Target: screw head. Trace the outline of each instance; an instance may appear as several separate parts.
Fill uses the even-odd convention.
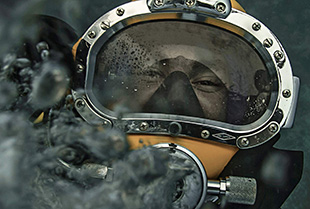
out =
[[[227,6],[223,3],[218,3],[216,6],[216,10],[221,13],[223,13],[225,11],[226,7]]]
[[[263,45],[265,48],[270,48],[273,44],[273,40],[270,38],[268,38],[264,40]]]
[[[203,130],[201,133],[201,137],[205,139],[209,138],[210,134],[211,133],[207,130]]]
[[[284,89],[282,93],[283,97],[288,98],[291,96],[291,91],[289,89],[285,89],[285,91]]]
[[[102,28],[100,29],[107,30],[110,26],[111,25],[107,22],[103,22],[105,21],[101,22],[100,27]]]
[[[122,16],[125,12],[126,11],[122,8],[118,8],[116,11],[116,13],[118,16]]]
[[[245,147],[249,146],[250,143],[248,139],[246,138],[241,138],[239,141],[239,145],[243,147]]]
[[[84,70],[84,66],[81,64],[77,64],[77,73],[82,73]]]
[[[83,99],[77,99],[75,103],[76,108],[81,109],[83,109],[85,107],[85,103]]]
[[[47,59],[49,56],[50,52],[47,50],[42,50],[41,52],[41,56],[42,60],[47,60]]]
[[[275,133],[278,131],[278,125],[273,123],[273,124],[270,125],[268,129],[270,132]]]
[[[194,0],[186,0],[185,2],[188,7],[191,7],[195,5],[196,1]]]
[[[282,61],[284,57],[283,51],[282,53],[280,50],[278,50],[274,52],[274,56],[277,61]]]
[[[88,33],[88,37],[92,39],[96,37],[96,32],[94,31],[89,31]]]
[[[164,0],[155,0],[154,2],[154,6],[159,7],[164,5]]]
[[[256,31],[260,30],[261,28],[261,24],[257,22],[256,22],[252,25],[252,29]]]
[[[146,131],[149,127],[149,124],[146,122],[142,122],[140,125],[139,129],[142,131]]]
[[[49,45],[45,42],[43,42],[45,41],[41,42],[36,45],[36,50],[37,48],[38,53],[40,53],[44,50],[49,50]]]

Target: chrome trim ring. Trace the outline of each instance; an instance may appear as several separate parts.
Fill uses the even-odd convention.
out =
[[[206,140],[212,140],[227,144],[235,145],[242,149],[246,149],[258,146],[270,140],[278,132],[272,132],[266,137],[256,141],[254,137],[265,131],[269,124],[274,123],[278,124],[279,128],[285,126],[288,116],[294,111],[291,107],[296,103],[297,98],[295,95],[298,93],[294,87],[292,69],[287,55],[281,44],[274,34],[260,21],[245,13],[236,9],[232,9],[224,16],[211,15],[196,8],[195,13],[190,9],[187,10],[175,8],[173,11],[156,9],[151,11],[147,0],[138,0],[120,6],[112,10],[98,19],[84,34],[78,48],[76,57],[77,73],[80,83],[73,88],[74,96],[75,99],[83,99],[87,105],[89,115],[93,114],[105,123],[108,123],[118,127],[129,133],[158,134],[169,135],[169,123],[176,122],[182,126],[182,132],[178,133],[179,136],[194,137]],[[274,69],[277,79],[277,91],[272,94],[273,100],[264,115],[260,120],[248,125],[235,125],[219,122],[182,116],[175,116],[160,114],[133,114],[120,118],[112,115],[107,111],[103,111],[94,100],[89,87],[89,83],[91,80],[91,74],[94,70],[94,58],[92,55],[98,48],[97,43],[103,43],[120,30],[131,25],[160,18],[162,15],[161,19],[169,19],[199,22],[203,24],[208,24],[220,27],[225,26],[227,30],[242,37],[255,48],[265,62],[268,69]],[[250,141],[248,146],[244,146],[236,140],[247,137]],[[150,125],[147,130],[140,130],[139,127],[142,122],[146,122]],[[202,130],[206,130],[210,132],[210,136],[204,139],[201,135]],[[80,87],[86,90],[80,94],[76,93]],[[290,96],[282,92],[290,92]],[[199,2],[213,2],[211,1],[196,1]],[[81,74],[80,69],[85,68]],[[290,124],[292,120],[290,117]]]

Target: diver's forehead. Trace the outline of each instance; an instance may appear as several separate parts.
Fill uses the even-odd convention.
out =
[[[197,75],[215,75],[209,67],[198,61],[185,58],[184,56],[178,56],[174,58],[164,59],[159,61],[154,64],[153,67],[160,69],[158,70],[163,70],[170,73],[176,71],[182,71],[186,73],[191,77],[195,77]]]

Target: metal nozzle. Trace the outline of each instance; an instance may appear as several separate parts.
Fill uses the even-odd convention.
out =
[[[208,180],[208,186],[207,193],[211,195],[225,195],[227,202],[232,203],[244,204],[249,205],[254,205],[256,199],[257,189],[257,184],[255,179],[253,178],[252,178],[230,176],[225,179],[217,180]]]

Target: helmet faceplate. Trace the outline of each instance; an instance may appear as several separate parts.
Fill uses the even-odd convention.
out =
[[[236,146],[242,149],[254,147],[266,142],[279,132],[281,127],[290,127],[293,121],[297,98],[299,82],[298,78],[293,77],[288,57],[280,43],[270,30],[259,21],[247,14],[231,7],[230,1],[201,1],[153,1],[140,0],[128,3],[116,8],[99,18],[85,33],[76,49],[76,72],[72,90],[77,110],[85,120],[92,124],[118,127],[128,133],[143,134],[169,135],[215,141]]]

